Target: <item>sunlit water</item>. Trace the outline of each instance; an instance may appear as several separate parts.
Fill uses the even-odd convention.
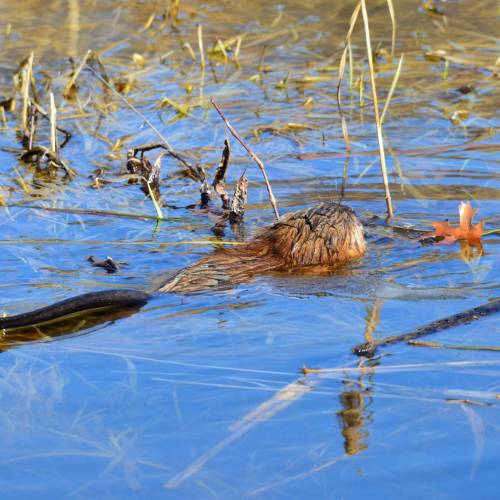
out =
[[[500,360],[497,352],[430,349],[399,344],[380,350],[378,358],[362,362],[351,354],[351,347],[365,340],[409,331],[425,323],[478,305],[498,296],[498,237],[485,237],[483,257],[464,246],[424,246],[384,229],[367,228],[368,255],[340,273],[329,276],[267,275],[229,291],[188,296],[159,295],[137,314],[49,341],[12,346],[4,336],[0,358],[1,482],[2,498],[147,498],[305,498],[417,498],[498,497]],[[202,97],[215,97],[235,126],[265,162],[282,212],[340,197],[344,159],[298,160],[297,154],[345,150],[335,98],[336,70],[353,3],[313,1],[271,5],[266,2],[184,3],[175,30],[162,21],[163,3],[73,2],[1,2],[0,16],[4,39],[0,51],[0,95],[12,96],[12,75],[21,60],[35,49],[37,79],[52,79],[62,125],[74,134],[61,155],[79,175],[71,182],[49,181],[9,152],[1,152],[0,193],[7,207],[1,209],[1,309],[10,315],[96,288],[150,286],[159,274],[181,268],[212,249],[213,220],[184,208],[164,208],[168,221],[108,216],[104,211],[152,215],[154,209],[139,189],[122,179],[127,147],[159,140],[148,126],[113,94],[104,99],[102,85],[87,69],[81,77],[78,104],[65,102],[61,94],[69,74],[68,55],[78,64],[88,48],[99,50],[110,77],[135,78],[127,97],[175,146],[214,173],[226,134],[221,122],[206,100],[183,118],[158,105],[164,96],[184,105],[194,105]],[[447,16],[425,14],[418,2],[395,2],[398,22],[396,53],[407,58],[385,123],[391,184],[398,224],[429,228],[431,220],[457,219],[459,201],[472,199],[488,229],[498,227],[499,157],[495,150],[467,150],[463,143],[495,144],[494,128],[498,126],[498,84],[495,75],[495,1],[439,4]],[[377,155],[359,156],[355,153],[377,148],[362,37],[358,31],[353,44],[354,69],[352,98],[344,84],[344,100],[353,147],[345,198],[363,220],[384,215],[385,205]],[[230,188],[245,167],[251,183],[244,235],[273,220],[259,172],[234,142]],[[187,41],[198,55],[196,23],[203,24],[205,46],[243,34],[238,64],[215,62],[203,74],[184,46]],[[167,204],[183,207],[199,201],[199,183],[183,176],[173,159],[162,161],[162,193]],[[432,340],[459,345],[498,345],[498,319],[494,316],[432,336]],[[370,15],[375,45],[390,51],[391,28],[386,6],[381,1]],[[89,255],[126,262],[114,276],[87,264]],[[16,116],[9,114],[0,136],[0,147],[16,147]],[[385,98],[397,63],[380,61],[378,87]],[[408,156],[398,150],[457,144],[456,150]],[[426,61],[424,53],[442,49],[456,61]],[[99,167],[112,182],[95,190],[91,176]],[[38,210],[32,206],[101,211],[99,215]],[[361,107],[357,82],[364,67],[364,101]],[[303,366],[332,370],[301,376]],[[254,137],[252,129],[271,126],[276,130]],[[456,88],[471,83],[475,91],[463,96]],[[308,126],[296,132],[283,129],[290,122]],[[305,76],[321,76],[324,81],[302,84]],[[134,64],[133,53],[144,56],[145,67]],[[42,127],[38,140],[47,145],[48,130]],[[222,240],[239,238],[226,227]],[[464,118],[460,124],[450,120],[458,110]],[[30,193],[23,193],[19,179],[23,178]]]

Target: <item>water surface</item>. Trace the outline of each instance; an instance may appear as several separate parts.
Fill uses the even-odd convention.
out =
[[[466,245],[425,246],[384,229],[367,228],[368,255],[337,274],[327,276],[267,275],[227,291],[188,296],[158,295],[140,313],[86,328],[70,335],[15,345],[4,335],[0,359],[2,442],[0,484],[4,498],[76,497],[199,498],[219,497],[294,498],[464,497],[473,492],[484,499],[498,496],[500,360],[497,352],[418,348],[402,344],[389,347],[367,362],[352,356],[351,347],[365,340],[403,332],[498,297],[498,237],[484,237],[484,255]],[[4,1],[1,6],[0,96],[13,97],[12,76],[22,59],[35,50],[35,75],[42,103],[48,108],[48,89],[54,91],[61,125],[74,134],[61,156],[78,174],[71,182],[20,161],[9,148],[20,146],[16,134],[19,112],[8,113],[0,137],[0,159],[2,310],[11,315],[76,294],[103,288],[150,286],[156,277],[189,264],[224,241],[234,242],[274,219],[260,173],[235,142],[229,176],[229,190],[245,168],[250,181],[249,202],[244,225],[236,234],[228,227],[214,231],[214,219],[184,207],[199,201],[199,182],[185,176],[173,158],[162,161],[162,186],[165,220],[110,216],[108,211],[153,216],[151,201],[124,179],[127,148],[159,140],[149,126],[86,69],[79,78],[77,100],[66,101],[62,94],[71,70],[90,48],[98,52],[111,79],[130,85],[126,97],[181,152],[213,174],[227,133],[207,100],[214,96],[238,130],[265,162],[282,213],[340,197],[344,158],[298,160],[298,154],[345,151],[335,97],[337,67],[354,2],[290,1],[285,3],[197,2],[182,3],[178,22],[166,21],[164,2]],[[396,212],[394,224],[430,228],[431,220],[457,221],[459,201],[470,199],[489,229],[497,228],[500,185],[497,148],[468,149],[467,144],[496,144],[498,89],[495,1],[438,3],[445,15],[427,13],[418,1],[396,1],[396,56],[405,53],[405,64],[384,125],[390,181]],[[385,204],[377,154],[360,154],[377,148],[363,39],[359,28],[353,39],[353,84],[343,83],[343,100],[353,146],[344,198],[363,220],[384,216]],[[398,61],[390,59],[391,29],[386,4],[380,1],[369,8],[374,47],[385,49],[377,63],[377,83],[382,100],[386,96]],[[498,318],[491,317],[437,334],[431,340],[464,346],[498,344]],[[200,71],[197,29],[202,23],[205,48],[241,35],[237,62],[234,42],[227,55],[207,57],[206,71]],[[125,262],[116,275],[89,266],[88,255]],[[165,96],[188,109],[188,117],[160,104]],[[42,125],[36,141],[47,146],[49,130]],[[444,50],[449,63],[424,54]],[[332,369],[302,376],[303,367]],[[456,90],[466,84],[474,86],[468,95]],[[401,150],[431,148],[409,156]],[[111,182],[95,187],[95,175]]]

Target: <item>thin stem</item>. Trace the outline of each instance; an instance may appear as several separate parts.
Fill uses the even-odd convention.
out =
[[[50,135],[51,149],[56,156],[58,156],[57,131],[57,109],[55,105],[54,96],[52,92],[50,94]]]
[[[391,100],[399,79],[404,58],[404,54],[401,55],[396,72],[392,81],[391,86],[382,111],[380,119],[382,125]]]
[[[24,133],[27,129],[28,108],[29,102],[29,92],[32,75],[32,71],[34,58],[34,54],[35,53],[31,52],[23,72],[22,93],[22,107],[21,120],[22,132]]]
[[[361,0],[361,8],[364,25],[368,60],[370,75],[370,80],[371,84],[376,126],[380,160],[384,186],[388,217],[393,218],[393,212],[392,201],[389,186],[386,163],[382,131],[382,126],[380,118],[377,93],[376,91],[375,74],[373,62],[368,16],[366,6],[366,0]]]
[[[259,159],[255,153],[249,148],[229,122],[218,105],[217,105],[213,99],[211,99],[211,103],[215,109],[221,117],[225,124],[228,129],[233,136],[243,147],[258,166],[264,178],[269,196],[270,202],[272,206],[277,220],[280,218],[276,202],[263,162]]]
[[[205,68],[204,46],[203,41],[202,30],[202,26],[200,23],[197,27],[198,44],[199,48],[200,56],[200,66],[202,70]]]

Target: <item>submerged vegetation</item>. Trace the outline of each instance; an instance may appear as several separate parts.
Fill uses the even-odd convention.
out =
[[[469,487],[486,498],[495,490],[499,407],[497,322],[499,233],[498,113],[500,59],[497,54],[496,4],[491,0],[457,2],[288,0],[285,4],[169,0],[140,2],[67,0],[7,2],[1,4],[0,91],[0,209],[2,213],[2,311],[11,315],[89,290],[153,286],[161,275],[189,265],[210,250],[244,245],[256,230],[294,209],[332,201],[351,205],[365,225],[368,248],[366,257],[342,269],[271,274],[226,292],[180,297],[158,297],[136,316],[125,312],[103,317],[98,311],[60,323],[1,336],[3,452],[0,456],[8,494],[27,491],[21,474],[37,472],[32,490],[67,496],[126,495],[175,489],[181,496],[330,496],[333,487],[340,497],[397,494],[399,487],[389,476],[400,479],[401,494],[429,495],[433,486],[415,478],[433,476],[435,462],[450,496],[459,495]]]

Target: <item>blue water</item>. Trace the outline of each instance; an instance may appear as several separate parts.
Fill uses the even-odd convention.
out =
[[[406,332],[434,320],[498,298],[498,236],[483,237],[484,256],[466,245],[424,246],[386,230],[367,227],[368,255],[331,276],[267,275],[229,290],[196,295],[158,295],[137,314],[90,327],[70,335],[12,346],[8,336],[1,338],[0,373],[0,485],[3,498],[305,498],[442,498],[498,498],[500,363],[498,352],[419,348],[400,343],[380,350],[375,358],[363,361],[351,354],[352,347],[368,339]],[[333,80],[303,86],[291,83],[287,92],[275,87],[289,70],[292,78],[314,73],[312,62],[324,62],[342,43],[352,6],[289,2],[278,8],[258,1],[254,12],[229,3],[223,13],[217,6],[196,2],[192,20],[186,10],[177,33],[162,25],[159,10],[151,29],[138,31],[157,8],[152,5],[92,7],[72,1],[63,13],[50,1],[45,14],[36,2],[22,7],[6,1],[0,13],[13,24],[13,34],[0,51],[0,95],[12,95],[11,76],[21,58],[35,47],[38,79],[42,68],[51,72],[60,116],[79,113],[62,99],[71,49],[79,61],[87,48],[107,47],[102,59],[112,76],[136,71],[131,56],[143,52],[152,70],[139,73],[128,97],[180,151],[193,155],[212,175],[226,134],[211,106],[194,107],[189,117],[175,120],[175,111],[156,107],[164,95],[181,102],[195,102],[201,73],[178,43],[186,39],[197,51],[196,22],[203,21],[206,44],[245,32],[240,65],[216,65],[217,83],[207,67],[204,95],[216,97],[235,126],[265,162],[282,213],[326,200],[339,199],[344,159],[297,160],[297,154],[344,150],[335,100],[335,72],[327,73]],[[10,152],[0,151],[0,193],[7,207],[0,208],[0,310],[10,315],[94,289],[150,286],[159,275],[184,267],[214,249],[213,219],[185,208],[164,208],[167,221],[109,216],[104,211],[154,215],[150,200],[123,179],[126,148],[158,140],[150,128],[115,96],[109,112],[99,119],[93,102],[102,103],[102,88],[87,70],[82,77],[79,94],[89,115],[60,121],[75,134],[61,155],[79,175],[71,182],[35,183],[37,173]],[[447,29],[408,0],[398,5],[398,52],[405,51],[407,61],[384,128],[390,146],[396,150],[464,143],[483,133],[481,143],[496,143],[491,128],[498,127],[491,73],[494,27],[487,14],[493,2],[485,2],[482,35],[475,23],[467,24],[475,3],[449,4]],[[414,156],[387,153],[397,224],[429,229],[431,220],[457,221],[459,201],[470,199],[489,229],[498,228],[499,158],[495,150],[459,150]],[[362,220],[384,216],[385,205],[377,156],[352,156],[345,199]],[[245,167],[250,180],[249,203],[243,230],[247,237],[273,219],[260,173],[234,142],[229,189]],[[498,345],[498,318],[494,316],[436,334],[428,340],[463,346]],[[162,161],[162,192],[166,203],[183,207],[199,201],[199,183],[183,176],[173,159]],[[357,92],[351,102],[344,88],[354,152],[377,148],[368,99],[360,110]],[[423,50],[440,48],[444,40],[465,45],[461,57],[473,55],[481,68],[451,62],[447,81],[442,76],[444,63],[424,61]],[[309,124],[313,129],[282,135],[263,132],[257,141],[251,129],[266,126],[280,127],[289,122]],[[0,147],[16,147],[16,116],[7,114],[7,127],[0,132]],[[117,275],[88,265],[89,255],[123,262]],[[372,23],[386,47],[391,33],[385,11],[377,10]],[[256,71],[266,44],[263,64],[271,65],[260,85],[247,81]],[[94,169],[104,165],[109,183],[98,189],[91,187]],[[463,125],[453,125],[447,116],[456,107],[470,110]],[[48,41],[56,28],[48,13],[68,29],[52,47]],[[388,65],[377,83],[387,91],[395,66]],[[453,89],[471,80],[478,90],[463,97]],[[363,60],[361,37],[354,45],[355,59]],[[222,240],[232,241],[240,237],[226,226]],[[159,66],[158,57],[172,49],[171,61]],[[23,194],[14,167],[31,189]],[[183,90],[186,81],[196,85],[191,98]],[[309,95],[315,98],[310,112],[302,104]],[[38,141],[47,144],[47,129],[42,127]],[[302,367],[325,369],[304,376]],[[71,209],[94,210],[96,214],[72,213]],[[114,151],[111,146],[121,137],[125,143]],[[270,27],[280,9],[284,19]],[[279,28],[284,33],[260,42]]]

